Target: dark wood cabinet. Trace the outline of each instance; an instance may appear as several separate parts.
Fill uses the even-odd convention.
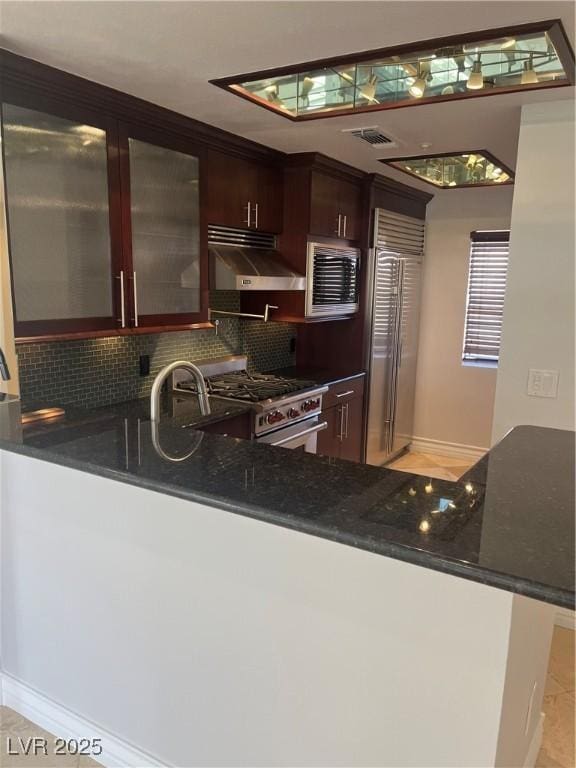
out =
[[[318,171],[312,171],[310,185],[310,234],[334,238],[352,240],[358,240],[361,235],[362,209],[362,190],[359,185],[342,178]]]
[[[119,277],[126,308],[122,316],[122,327],[143,328],[170,326],[188,326],[207,320],[208,308],[206,246],[206,221],[199,201],[205,184],[204,155],[202,148],[179,136],[121,123],[119,132],[121,187],[123,267]]]
[[[363,410],[364,386],[364,377],[357,378],[340,382],[331,386],[328,392],[324,396],[323,403],[322,420],[327,421],[327,428],[318,434],[318,453],[327,456],[358,462],[362,462]]]
[[[38,100],[6,86],[2,94],[2,112],[6,198],[12,279],[15,334],[20,337],[100,331],[116,332],[122,313],[115,277],[122,268],[117,141],[117,126],[115,122],[88,109],[45,98]]]
[[[240,228],[258,229],[264,232],[279,233],[282,229],[283,185],[282,172],[280,168],[251,158],[248,159],[210,149],[208,155],[207,222],[211,224]]]
[[[6,197],[10,228],[10,258],[13,277],[13,300],[16,338],[74,338],[208,325],[208,275],[205,221],[200,204],[204,181],[203,149],[185,137],[166,131],[134,126],[80,107],[6,88],[3,93],[2,112],[6,160]]]
[[[236,438],[247,439],[251,439],[251,426],[252,422],[250,413],[246,412],[236,416],[232,416],[228,418],[199,427],[201,431]]]

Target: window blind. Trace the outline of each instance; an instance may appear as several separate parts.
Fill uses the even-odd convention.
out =
[[[471,233],[470,261],[463,354],[463,361],[490,361],[496,363],[499,357],[505,292],[508,266],[509,238],[509,231],[484,231]]]

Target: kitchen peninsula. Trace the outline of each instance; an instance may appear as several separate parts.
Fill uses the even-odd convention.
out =
[[[18,402],[1,406],[4,620],[3,667],[11,675],[110,734],[116,734],[162,765],[274,764],[281,744],[284,763],[292,765],[526,765],[539,740],[541,700],[555,606],[574,606],[573,433],[532,427],[517,427],[457,484],[202,432],[195,400],[188,400],[183,412],[163,419],[154,440],[145,401],[75,413],[40,427],[22,429]],[[43,662],[39,643],[52,649],[50,665]],[[107,693],[112,678],[117,688],[112,700]],[[20,588],[26,589],[27,601],[16,599]]]

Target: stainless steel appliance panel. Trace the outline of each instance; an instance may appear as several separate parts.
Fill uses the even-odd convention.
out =
[[[256,438],[257,442],[265,443],[271,445],[291,449],[302,449],[306,452],[313,453],[317,453],[317,436],[319,432],[327,428],[327,422],[319,420],[319,416],[317,415],[292,425],[283,427],[273,432],[260,436]]]
[[[395,394],[395,409],[392,430],[393,439],[391,451],[393,455],[408,446],[412,440],[413,432],[419,322],[420,311],[421,261],[411,258],[402,259],[400,295],[401,303],[399,314],[400,318],[398,360]]]
[[[399,303],[398,288],[400,264],[395,255],[382,252],[376,254],[375,273],[369,395],[369,414],[367,434],[367,463],[379,465],[384,462],[391,450],[391,444],[393,413],[393,402],[397,329]]]
[[[360,253],[358,249],[341,246],[330,246],[320,243],[310,242],[308,245],[307,262],[306,317],[334,317],[350,315],[358,311]]]
[[[369,395],[366,463],[381,465],[409,445],[412,438],[417,356],[421,273],[421,264],[424,246],[424,221],[378,209],[374,218],[374,274],[371,349],[369,367]]]

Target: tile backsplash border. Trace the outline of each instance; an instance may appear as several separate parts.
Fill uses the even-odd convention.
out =
[[[24,405],[73,405],[81,407],[96,407],[148,396],[155,375],[163,366],[179,358],[190,360],[208,359],[233,354],[247,354],[249,370],[266,371],[294,364],[293,341],[296,335],[296,327],[290,324],[228,318],[220,318],[217,334],[213,329],[110,337],[69,341],[18,343],[17,348],[21,395]],[[211,293],[211,306],[232,311],[239,311],[239,296],[234,292]],[[139,359],[143,355],[150,356],[150,373],[145,376],[140,375]]]

